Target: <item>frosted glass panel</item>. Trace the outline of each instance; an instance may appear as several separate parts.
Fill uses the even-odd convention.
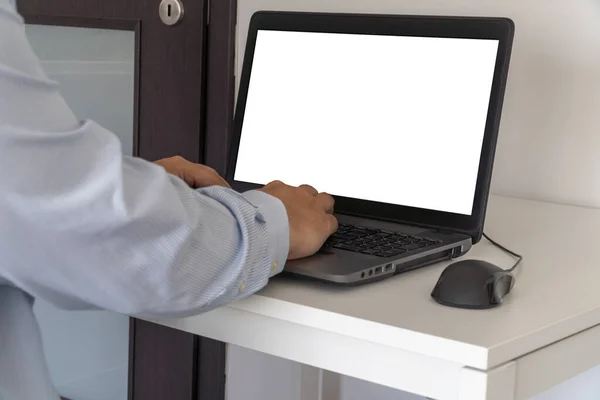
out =
[[[29,39],[45,70],[51,78],[59,82],[62,93],[70,106],[81,119],[93,119],[120,137],[125,155],[133,152],[133,109],[135,32],[123,31],[66,27],[54,27],[29,24],[26,28]]]
[[[30,41],[49,77],[59,82],[63,96],[79,118],[94,120],[113,132],[120,137],[124,154],[133,154],[133,127],[134,60],[135,32],[63,27],[28,25],[26,29]],[[36,301],[35,310],[41,328],[47,360],[53,380],[61,395],[72,400],[127,400],[128,361],[128,317],[104,311],[62,311],[43,301]]]

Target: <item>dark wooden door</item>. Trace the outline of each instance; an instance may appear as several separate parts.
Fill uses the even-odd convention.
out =
[[[163,25],[158,13],[160,0],[17,0],[19,10],[28,24],[125,30],[135,32],[135,65],[133,102],[132,153],[150,161],[178,154],[192,161],[205,162],[223,172],[233,109],[233,55],[236,0],[183,0],[184,17],[179,24],[172,26]],[[224,398],[225,373],[225,344],[131,318],[129,330],[129,373],[128,396],[134,400],[160,399],[189,400],[220,400]]]

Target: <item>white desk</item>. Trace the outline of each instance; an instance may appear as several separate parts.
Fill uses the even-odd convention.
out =
[[[515,287],[502,306],[493,310],[475,311],[448,308],[439,305],[430,298],[430,292],[446,263],[399,275],[381,282],[352,288],[337,288],[319,283],[309,283],[287,278],[277,278],[264,290],[248,299],[197,317],[154,322],[338,373],[440,400],[501,400],[526,399],[600,363],[600,210],[588,209],[494,196],[490,202],[486,230],[490,236],[525,256]],[[483,240],[466,257],[481,258],[509,267],[514,260]]]

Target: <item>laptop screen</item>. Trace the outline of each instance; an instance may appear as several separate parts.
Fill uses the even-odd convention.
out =
[[[475,39],[258,30],[234,177],[236,181],[265,184],[273,180],[280,180],[291,185],[310,184],[318,190],[345,197],[471,216],[499,41],[494,39]]]

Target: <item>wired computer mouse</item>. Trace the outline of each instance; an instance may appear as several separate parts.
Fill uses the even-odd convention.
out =
[[[511,290],[514,284],[514,278],[511,272],[503,269],[491,263],[482,260],[470,259],[456,262],[448,266],[442,273],[431,294],[434,300],[440,304],[452,307],[472,309],[486,309],[495,307],[501,304],[503,299]]]

